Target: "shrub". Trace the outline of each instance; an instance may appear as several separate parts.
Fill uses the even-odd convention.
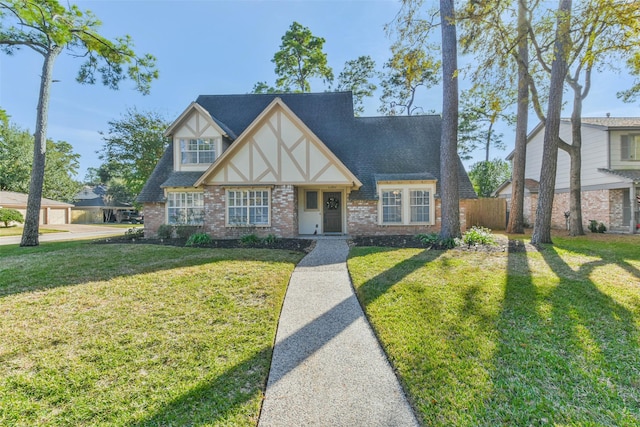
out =
[[[605,225],[601,222],[599,223],[595,220],[590,220],[589,223],[588,228],[591,232],[596,233],[604,233],[607,229]]]
[[[278,238],[274,234],[270,234],[264,238],[263,241],[264,244],[273,244],[277,242]]]
[[[431,246],[436,245],[439,241],[440,239],[438,234],[436,233],[430,233],[426,234],[420,234],[416,235],[416,238],[422,242],[423,244]]]
[[[169,239],[173,238],[174,226],[166,224],[164,224],[159,227],[157,232],[158,238],[163,239]]]
[[[201,227],[200,226],[192,225],[180,225],[175,227],[175,233],[178,239],[187,239],[192,235],[200,232]]]
[[[469,246],[481,244],[484,245],[496,245],[495,239],[491,232],[491,230],[485,227],[478,226],[474,226],[463,234],[462,241]]]
[[[212,238],[208,234],[201,232],[200,233],[196,233],[191,235],[188,239],[185,245],[188,246],[201,246],[210,244],[212,242]]]
[[[458,240],[451,238],[443,239],[436,233],[429,233],[425,234],[419,234],[415,237],[424,244],[428,246],[435,247],[443,249],[450,249],[458,246]]]
[[[260,242],[260,238],[255,234],[249,234],[242,236],[240,239],[241,244],[245,245],[249,245],[256,244]]]
[[[138,238],[144,238],[144,228],[129,228],[125,233],[125,238],[131,239],[132,240]]]
[[[9,223],[12,222],[24,223],[24,219],[22,214],[18,211],[14,209],[6,208],[0,208],[0,222],[4,223],[5,227],[9,227]]]

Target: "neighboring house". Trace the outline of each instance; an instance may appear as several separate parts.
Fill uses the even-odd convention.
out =
[[[581,174],[583,223],[586,228],[590,220],[604,223],[610,231],[637,233],[640,222],[640,118],[624,118],[602,117],[602,118],[582,118],[582,163]],[[525,194],[525,221],[530,224],[535,223],[535,212],[537,204],[537,182],[540,178],[544,132],[544,126],[540,124],[528,135],[525,176],[528,180],[527,190]],[[551,225],[555,228],[566,228],[565,212],[569,212],[569,187],[570,157],[565,151],[559,150],[555,192]],[[561,121],[560,136],[566,143],[571,143],[571,122],[567,119]],[[495,193],[500,197],[511,198],[511,183],[505,183]],[[506,159],[512,160],[513,152]]]
[[[75,197],[75,205],[72,211],[72,222],[80,224],[94,224],[110,222],[120,222],[122,217],[120,212],[129,212],[132,208],[131,204],[111,200],[109,196],[107,187],[103,185],[98,185],[92,186],[86,185]]]
[[[72,204],[66,203],[44,198],[41,198],[41,211],[39,217],[39,225],[56,225],[69,224],[71,221],[71,214]],[[9,208],[17,210],[26,218],[28,195],[26,194],[8,191],[0,191],[0,207],[5,208]]]
[[[204,231],[217,238],[233,238],[252,233],[264,236],[271,234],[282,237],[331,233],[357,235],[407,234],[439,230],[440,225],[440,147],[441,120],[440,116],[354,117],[351,92],[305,94],[260,94],[201,96],[176,119],[165,133],[172,140],[137,199],[144,204],[146,236],[153,236],[162,224],[193,224],[203,226]],[[460,198],[477,198],[462,164],[458,161]],[[460,220],[464,223],[464,201]]]

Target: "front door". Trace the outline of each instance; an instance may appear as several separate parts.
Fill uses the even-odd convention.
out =
[[[323,233],[342,233],[342,207],[341,192],[325,192],[323,195]]]

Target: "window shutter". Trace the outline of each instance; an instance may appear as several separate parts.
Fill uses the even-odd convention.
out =
[[[628,160],[630,155],[630,140],[629,135],[622,135],[621,138],[621,160]]]

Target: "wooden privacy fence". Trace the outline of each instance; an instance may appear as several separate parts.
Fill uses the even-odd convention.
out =
[[[468,230],[473,226],[483,226],[495,230],[502,230],[506,229],[507,215],[507,206],[506,199],[502,198],[480,198],[465,201],[466,226]]]

